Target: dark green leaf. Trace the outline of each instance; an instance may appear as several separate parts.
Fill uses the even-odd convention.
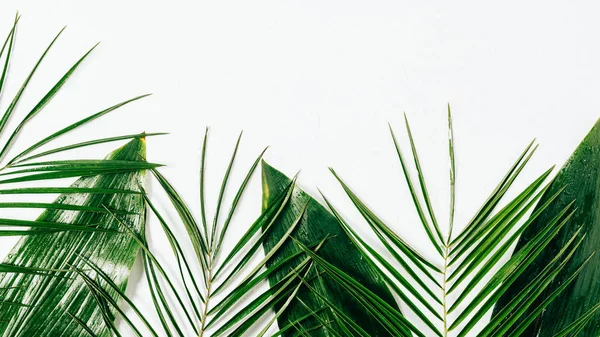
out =
[[[368,264],[363,263],[364,256],[353,244],[334,216],[306,193],[296,187],[292,197],[275,223],[267,232],[268,237],[264,244],[265,251],[269,252],[289,228],[308,202],[306,211],[293,236],[307,246],[330,237],[319,250],[319,255],[346,273],[379,296],[393,308],[399,310],[381,275]],[[346,290],[328,276],[321,276],[314,281],[322,295],[344,312],[372,336],[390,336],[389,332]],[[316,311],[326,305],[321,298],[304,287],[299,290],[297,295],[304,303],[293,300],[278,318],[279,325],[284,326],[307,314],[304,304]],[[263,209],[267,208],[289,185],[292,180],[263,161]],[[287,241],[266,265],[269,267],[303,250],[292,242]],[[268,278],[272,286],[288,274],[288,269],[276,272]],[[328,336],[327,329],[311,330],[311,336]],[[302,324],[308,327],[317,326],[319,322],[313,319],[306,319]],[[337,321],[329,310],[322,318],[327,321]],[[293,331],[283,333],[284,336],[294,336]],[[303,260],[299,257],[297,262],[291,264],[289,268]],[[275,310],[279,311],[282,305],[276,305]],[[337,332],[343,332],[343,328],[337,327]],[[331,323],[330,329],[337,324]]]
[[[600,122],[598,122],[568,160],[540,201],[540,205],[562,188],[564,192],[557,197],[524,232],[519,241],[515,251],[516,255],[535,236],[548,221],[559,213],[565,206],[574,201],[575,212],[557,235],[513,284],[498,302],[494,310],[494,316],[502,309],[534,279],[565,244],[574,233],[581,229],[580,235],[586,235],[584,242],[563,270],[516,323],[515,327],[553,292],[571,276],[577,269],[597,248],[600,243],[600,219],[599,215],[600,191]],[[522,336],[554,336],[600,302],[600,261],[597,253],[588,264],[572,282],[543,312],[524,332]],[[600,315],[596,314],[578,336],[595,336],[599,334]]]

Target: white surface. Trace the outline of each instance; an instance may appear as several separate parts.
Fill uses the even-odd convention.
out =
[[[528,3],[513,1],[494,6],[477,2],[437,2],[416,6],[407,1],[119,1],[3,1],[0,5],[0,33],[6,34],[18,9],[22,14],[8,92],[13,93],[50,39],[66,23],[68,28],[49,56],[20,107],[23,114],[75,59],[98,40],[104,41],[70,82],[22,136],[15,148],[22,148],[42,133],[140,93],[154,92],[153,96],[123,109],[63,141],[125,133],[167,131],[172,135],[149,140],[148,159],[170,165],[164,172],[192,206],[197,204],[197,172],[203,127],[211,125],[208,195],[214,198],[238,131],[245,131],[234,181],[239,181],[250,162],[265,145],[272,145],[265,159],[290,175],[301,169],[300,185],[314,195],[319,186],[352,222],[363,224],[326,168],[333,165],[360,195],[422,252],[430,251],[406,190],[386,127],[389,121],[405,143],[402,112],[409,115],[439,218],[447,219],[448,172],[446,134],[446,103],[454,110],[457,158],[457,229],[467,221],[527,143],[536,136],[541,147],[517,184],[519,188],[551,164],[561,165],[599,116],[600,62],[598,7],[591,0],[568,6],[561,2],[533,1]],[[258,175],[249,187],[235,225],[241,231],[259,211],[260,189]],[[130,292],[143,302],[143,281],[135,277]],[[0,255],[7,253],[12,241],[0,240]],[[93,155],[100,157],[114,145],[94,149]],[[150,224],[152,233],[159,233],[156,224]]]

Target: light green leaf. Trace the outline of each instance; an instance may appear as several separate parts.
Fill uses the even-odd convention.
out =
[[[98,293],[94,294],[74,269],[89,270],[89,266],[80,256],[85,257],[104,272],[119,287],[124,291],[129,273],[140,247],[127,233],[120,232],[121,226],[111,213],[94,211],[100,208],[119,210],[119,220],[127,222],[129,227],[140,233],[144,229],[145,215],[144,201],[140,194],[102,194],[70,193],[61,195],[54,201],[56,205],[77,205],[90,208],[90,210],[47,209],[37,220],[41,222],[51,222],[84,226],[94,225],[106,232],[64,231],[48,234],[22,237],[4,263],[21,267],[58,270],[54,272],[48,272],[51,276],[43,276],[20,273],[0,273],[0,288],[12,288],[1,293],[0,301],[23,303],[34,306],[24,308],[0,304],[0,336],[85,336],[87,328],[99,336],[109,336],[104,320],[114,316],[106,317],[96,302]],[[104,190],[123,190],[136,191],[141,183],[142,173],[136,171],[126,173],[110,174],[80,178],[70,188],[96,188]],[[142,161],[145,156],[145,139],[135,139],[110,154],[106,159],[122,161]],[[117,292],[108,288],[107,293],[117,299]]]

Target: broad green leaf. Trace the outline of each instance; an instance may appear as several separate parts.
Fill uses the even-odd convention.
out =
[[[267,238],[263,244],[266,252],[270,252],[292,225],[297,217],[304,211],[305,213],[292,235],[294,239],[308,246],[327,239],[319,250],[319,256],[343,271],[378,296],[395,310],[399,310],[382,276],[368,264],[363,261],[366,257],[357,249],[339,224],[336,218],[315,200],[303,191],[295,186],[291,199],[272,227],[267,230]],[[323,298],[341,310],[371,336],[390,336],[390,334],[364,306],[327,274],[315,278],[311,285],[320,291],[319,296],[306,287],[300,288],[296,296],[303,301],[294,300],[287,304],[287,308],[280,313],[282,303],[275,306],[278,317],[279,326],[283,327],[310,313],[305,306],[315,311],[330,305],[324,302]],[[263,161],[262,165],[263,179],[263,209],[266,209],[288,186],[292,180]],[[310,336],[330,336],[328,328],[343,333],[346,329],[338,326],[336,317],[330,310],[320,314],[321,320],[332,323],[326,328],[321,328],[310,331]],[[267,264],[267,269],[292,255],[302,251],[293,241],[287,241]],[[268,277],[272,287],[288,274],[289,268],[277,271]],[[306,327],[319,326],[319,319],[307,318],[301,324]],[[290,268],[304,260],[301,256],[290,264]],[[282,332],[283,336],[296,336],[294,331]]]
[[[17,307],[0,303],[0,335],[13,337],[22,336],[86,336],[89,330],[100,336],[110,336],[104,321],[114,316],[114,308],[107,312],[100,310],[111,302],[98,292],[91,291],[84,278],[80,276],[81,271],[87,272],[90,278],[98,274],[90,271],[89,263],[100,269],[121,289],[125,289],[129,273],[139,249],[138,243],[127,233],[123,232],[121,222],[127,223],[128,227],[139,233],[143,231],[145,219],[144,201],[141,194],[124,193],[68,193],[62,194],[54,201],[54,205],[77,205],[82,207],[77,210],[50,208],[43,212],[37,220],[44,222],[96,227],[105,231],[64,231],[43,235],[32,235],[21,238],[4,262],[8,265],[45,270],[54,270],[43,275],[33,275],[25,273],[0,273],[0,288],[12,288],[0,293],[0,301],[28,304],[32,307]],[[142,175],[140,171],[85,177],[76,181],[70,188],[81,188],[83,192],[89,189],[133,191],[139,191]],[[145,139],[135,139],[108,155],[107,160],[124,161],[145,161]],[[118,300],[118,292],[108,287],[106,293]],[[106,211],[100,212],[101,207]]]
[[[600,243],[600,184],[600,122],[597,122],[557,175],[555,179],[540,200],[539,205],[541,205],[559,190],[565,188],[563,192],[547,207],[523,233],[513,254],[517,254],[541,229],[548,221],[559,213],[569,203],[574,202],[575,212],[557,235],[499,300],[494,309],[494,316],[499,312],[537,276],[575,232],[581,229],[580,235],[586,235],[585,239],[568,264],[509,331],[510,332],[551,294],[562,285],[597,248]],[[597,253],[564,291],[546,307],[542,314],[523,332],[522,336],[553,336],[567,327],[600,302],[600,261]],[[596,336],[600,331],[600,315],[595,314],[577,336]]]

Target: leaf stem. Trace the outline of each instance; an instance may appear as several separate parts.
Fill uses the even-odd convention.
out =
[[[211,295],[211,291],[213,280],[213,269],[214,261],[215,260],[211,259],[209,267],[206,285],[205,301],[203,311],[201,314],[201,323],[199,335],[198,337],[203,337],[207,320],[209,309],[209,304]]]
[[[447,289],[447,282],[448,278],[447,275],[452,238],[452,233],[454,224],[455,208],[455,193],[456,169],[455,162],[454,137],[451,109],[449,103],[447,107],[448,117],[448,142],[450,165],[450,203],[449,226],[447,238],[444,249],[444,265],[442,274],[443,278],[442,288],[443,294],[443,331],[444,337],[448,337],[448,316]]]
[[[447,279],[448,261],[450,253],[450,246],[448,242],[447,242],[444,248],[444,265],[442,273],[443,278],[442,287],[443,296],[442,302],[443,308],[443,336],[446,337],[448,336],[448,314],[447,291]]]

